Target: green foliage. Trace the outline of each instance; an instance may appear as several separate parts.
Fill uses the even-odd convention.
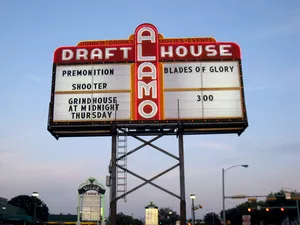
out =
[[[221,225],[221,223],[220,219],[218,215],[212,212],[211,213],[207,213],[204,217],[203,221],[204,221],[206,225]]]
[[[172,210],[171,208],[167,207],[163,207],[159,209],[159,223],[160,225],[164,225],[175,224],[178,219],[179,221],[180,217],[177,213],[177,212]]]
[[[39,220],[44,221],[48,221],[49,211],[49,210],[46,204],[38,198],[33,197],[33,196],[24,195],[20,195],[13,198],[8,201],[8,204],[21,208],[23,208],[29,216],[33,217],[34,215],[34,207],[36,201],[36,218]]]
[[[132,216],[126,215],[122,213],[118,213],[116,216],[116,223],[119,225],[143,225],[143,222],[141,220],[133,218]],[[108,218],[107,224],[110,224],[110,218]]]
[[[269,194],[268,197],[276,197],[276,200],[270,200],[266,199],[265,201],[253,202],[245,202],[237,206],[237,207],[226,210],[226,220],[229,220],[232,225],[239,225],[243,223],[242,216],[245,215],[251,215],[251,224],[259,224],[262,220],[266,224],[280,224],[287,216],[291,220],[295,220],[297,217],[296,200],[285,200],[285,194],[282,190],[278,192]],[[261,206],[261,210],[257,210],[257,206]],[[280,210],[281,207],[285,209],[284,212]],[[248,208],[252,208],[249,213]],[[266,208],[270,209],[267,213]],[[295,196],[295,193],[292,193],[292,196]],[[222,216],[222,210],[220,214]]]

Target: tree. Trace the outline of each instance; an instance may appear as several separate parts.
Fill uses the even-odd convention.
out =
[[[24,209],[26,212],[26,214],[32,217],[34,216],[34,208],[36,202],[36,218],[42,221],[48,221],[49,211],[49,210],[46,204],[38,198],[32,196],[24,195],[20,195],[15,197],[14,197],[8,201],[8,204]]]
[[[141,220],[133,218],[132,216],[126,215],[122,213],[118,213],[116,216],[116,223],[119,225],[143,225],[143,222]],[[110,224],[110,218],[108,218],[107,224]]]
[[[131,224],[134,225],[143,225],[143,222],[141,220],[137,219],[134,218]]]
[[[226,210],[226,220],[229,220],[232,225],[242,224],[243,221],[242,218],[243,215],[251,215],[251,224],[259,224],[262,220],[266,224],[280,224],[284,219],[288,217],[291,221],[296,219],[297,217],[296,203],[295,200],[287,200],[283,191],[278,192],[269,194],[268,197],[273,197],[274,199],[273,201],[268,198],[264,201],[245,202],[233,208]],[[285,209],[284,211],[279,210],[281,207]],[[293,197],[296,196],[295,193],[291,193]],[[256,207],[258,206],[261,208],[260,210]],[[269,211],[266,211],[266,208],[269,208]],[[248,209],[252,209],[249,212]],[[220,214],[222,216],[222,210]]]
[[[132,217],[128,215],[126,215],[122,213],[118,213],[116,219],[116,223],[121,225],[130,224],[131,224],[132,220]]]
[[[206,225],[221,225],[221,222],[219,217],[216,213],[212,212],[211,213],[207,213],[204,217],[204,219],[203,219]]]
[[[175,224],[177,220],[181,219],[180,218],[180,217],[177,213],[177,212],[172,210],[171,208],[167,207],[162,207],[161,209],[160,207],[158,214],[159,212],[159,220],[160,224]]]
[[[234,208],[227,210],[226,211],[226,218],[227,222],[229,220],[231,224],[235,225],[236,224],[242,224],[243,221],[242,216],[245,215],[251,215],[251,223],[256,224],[256,223],[259,224],[262,219],[262,215],[258,212],[259,213],[255,212],[258,210],[253,210],[258,206],[265,207],[266,203],[263,201],[255,202],[257,201],[249,202],[248,201],[239,205]],[[250,213],[248,210],[250,207],[252,211]]]

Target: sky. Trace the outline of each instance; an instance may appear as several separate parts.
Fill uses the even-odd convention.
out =
[[[299,170],[300,142],[299,96],[300,70],[299,56],[300,46],[298,40],[300,33],[300,4],[298,0],[283,1],[266,0],[240,1],[234,0],[204,1],[200,0],[172,1],[98,1],[56,0],[48,1],[30,0],[26,1],[2,0],[0,10],[0,59],[1,69],[0,74],[2,82],[0,91],[0,195],[9,199],[20,194],[30,194],[34,191],[38,191],[42,200],[48,205],[51,213],[76,213],[77,201],[77,189],[80,183],[92,176],[104,185],[110,159],[111,137],[69,138],[62,138],[57,141],[47,130],[48,112],[52,74],[53,53],[59,46],[74,46],[81,40],[127,39],[141,23],[153,23],[165,37],[184,37],[207,36],[215,37],[219,41],[235,42],[240,45],[242,52],[242,64],[246,103],[249,126],[241,136],[226,134],[184,136],[185,172],[187,216],[190,217],[190,194],[196,194],[196,204],[202,204],[204,209],[196,211],[196,218],[201,218],[206,211],[213,211],[219,213],[222,207],[222,168],[227,168],[233,165],[248,164],[248,168],[237,167],[225,173],[226,195],[244,194],[249,195],[266,195],[286,187],[300,190]],[[169,207],[179,212],[179,200],[151,186],[146,186],[127,196],[127,204],[122,200],[118,202],[118,211],[138,217],[144,217],[144,207],[152,201],[159,207]],[[149,178],[175,164],[174,160],[151,148],[145,148],[128,157],[128,169]],[[179,195],[179,168],[158,179],[156,183],[174,192]],[[176,137],[165,137],[154,143],[174,154],[178,154],[178,143]],[[136,178],[128,176],[128,190],[143,182]],[[245,200],[226,200],[226,208],[233,207]],[[133,139],[128,138],[129,150],[140,144]],[[106,214],[108,214],[108,193],[106,199]]]

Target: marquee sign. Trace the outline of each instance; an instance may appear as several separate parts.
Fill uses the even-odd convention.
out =
[[[91,177],[90,178],[80,185],[78,189],[78,197],[77,218],[77,224],[80,224],[80,221],[104,221],[104,215],[105,215],[104,211],[105,203],[104,204],[105,199],[104,197],[105,191],[104,186],[98,182],[95,178]]]
[[[88,184],[84,186],[79,189],[78,188],[78,193],[81,194],[86,193],[88,191],[95,191],[101,194],[105,194],[105,189],[101,188],[102,187],[96,184]]]
[[[241,134],[248,125],[245,105],[242,76],[240,47],[236,44],[231,42],[218,42],[213,38],[164,38],[152,24],[140,24],[128,40],[80,41],[77,46],[61,47],[55,51],[54,56],[52,86],[48,129],[56,138],[68,136],[96,136],[111,135],[111,126],[114,124],[120,127],[129,128],[131,132],[160,133],[166,130],[172,134],[173,129],[180,123],[184,133],[198,134],[203,133],[236,133]]]

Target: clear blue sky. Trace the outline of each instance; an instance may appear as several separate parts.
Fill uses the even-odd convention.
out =
[[[200,1],[131,1],[79,1],[75,0],[23,1],[1,1],[0,14],[0,50],[1,76],[0,115],[0,196],[9,198],[21,194],[29,194],[33,191],[38,191],[53,213],[75,213],[77,205],[76,194],[77,186],[90,176],[94,176],[104,184],[110,157],[111,138],[68,138],[57,141],[47,132],[48,107],[50,93],[53,53],[58,46],[75,46],[80,40],[127,39],[139,24],[146,22],[153,23],[165,37],[179,37],[212,36],[221,41],[232,41],[241,45],[246,101],[250,126],[240,137],[232,135],[185,136],[185,165],[187,205],[188,218],[190,214],[190,201],[188,197],[191,192],[197,195],[196,203],[200,203],[207,209],[219,212],[221,208],[221,169],[235,164],[250,164],[249,169],[237,168],[226,172],[226,194],[267,194],[272,191],[277,191],[284,186],[300,189],[299,173],[300,135],[299,99],[300,67],[299,59],[300,11],[300,4],[299,0],[281,1],[268,0],[238,1]],[[128,203],[119,202],[117,211],[143,218],[145,207],[151,200],[160,207],[170,207],[179,212],[179,201],[149,185],[128,196]],[[128,168],[145,176],[150,177],[176,163],[160,153],[148,148],[128,157]],[[156,183],[179,193],[178,170],[159,179]],[[177,143],[174,137],[160,140],[157,143],[175,153],[177,152]],[[129,177],[129,188],[136,186],[141,181]],[[233,207],[239,201],[227,201],[226,207]],[[130,147],[137,146],[136,142],[130,138]],[[205,210],[196,213],[196,217],[201,216]]]

